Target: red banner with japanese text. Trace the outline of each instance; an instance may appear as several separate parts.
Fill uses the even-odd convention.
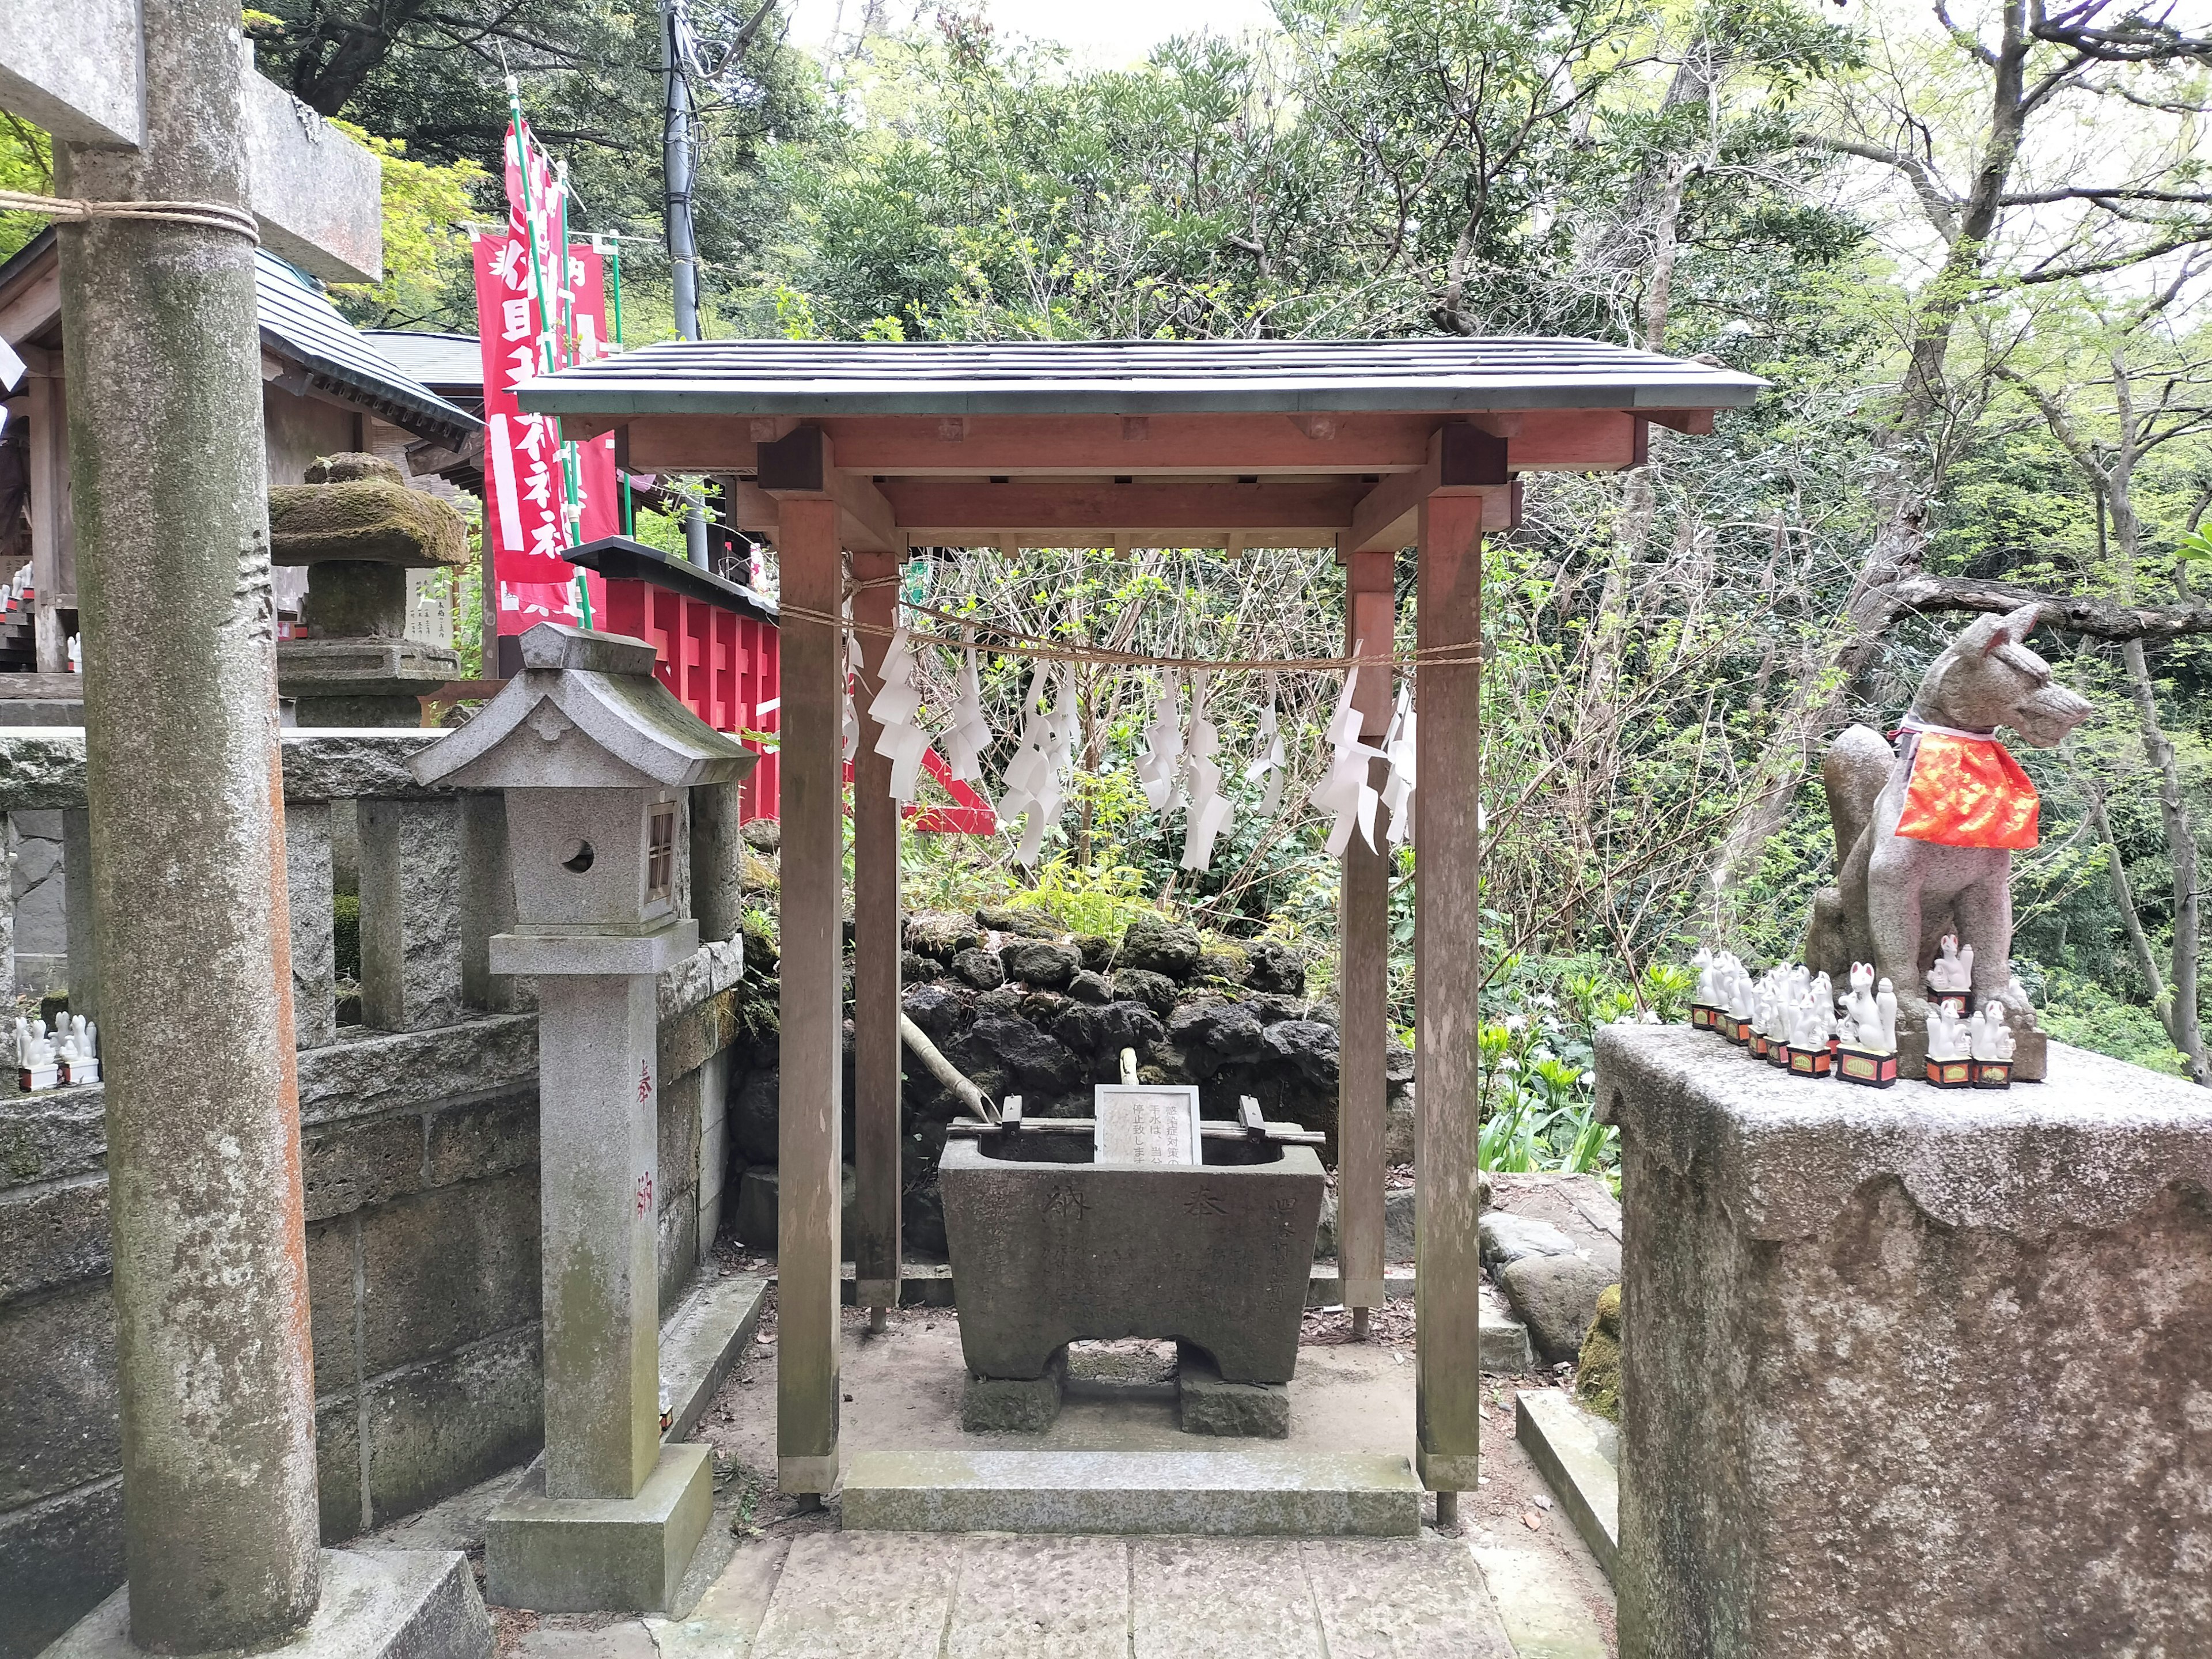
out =
[[[571,546],[616,533],[619,522],[612,436],[563,443],[556,418],[522,411],[514,392],[522,380],[600,356],[606,338],[604,274],[599,251],[566,234],[566,180],[531,139],[526,122],[509,129],[506,185],[509,210],[505,233],[472,239],[484,391],[486,544],[493,552],[500,635],[520,634],[544,619],[590,627],[604,611],[604,583],[561,556]]]

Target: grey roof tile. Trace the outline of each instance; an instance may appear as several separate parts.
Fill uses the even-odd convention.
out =
[[[1719,408],[1750,404],[1767,383],[1724,368],[1577,338],[1449,338],[1364,341],[1160,341],[910,343],[736,340],[661,343],[537,379],[520,390],[524,408],[558,413],[701,413],[796,415],[1419,410],[1562,408]]]

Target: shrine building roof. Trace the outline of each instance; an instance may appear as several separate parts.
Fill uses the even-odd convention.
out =
[[[1445,413],[1538,410],[1711,410],[1749,404],[1767,383],[1719,365],[1575,338],[1450,338],[1379,340],[1272,340],[912,343],[738,339],[654,344],[535,379],[519,389],[524,408],[557,414],[716,414],[775,416],[1425,411]]]

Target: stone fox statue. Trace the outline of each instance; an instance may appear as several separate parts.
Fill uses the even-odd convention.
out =
[[[2093,711],[2087,700],[2052,682],[2051,666],[2023,643],[2040,611],[2034,605],[1976,621],[1927,670],[1894,749],[1874,729],[1856,724],[1836,738],[1822,767],[1838,859],[1838,884],[1818,895],[1804,951],[1806,964],[1845,984],[1854,962],[1871,963],[1898,994],[1899,1072],[1911,1078],[1923,1075],[1929,1015],[1927,974],[1947,933],[1973,947],[1972,1006],[1997,1001],[2018,1041],[2014,1076],[2039,1081],[2045,1074],[2045,1043],[2026,994],[2010,970],[2012,853],[2037,844],[2037,798],[2033,786],[1992,734],[2005,725],[2036,748],[2053,747]]]

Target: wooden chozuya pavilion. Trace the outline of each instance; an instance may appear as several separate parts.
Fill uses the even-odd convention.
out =
[[[848,556],[864,657],[859,707],[869,704],[896,611],[892,577],[908,545],[1336,547],[1347,574],[1346,641],[1378,654],[1394,635],[1393,556],[1418,548],[1417,956],[1417,1471],[1446,1519],[1477,1478],[1480,1415],[1477,1220],[1480,549],[1482,531],[1510,526],[1519,473],[1625,469],[1644,459],[1649,423],[1703,434],[1717,408],[1748,404],[1764,383],[1722,368],[1586,341],[1498,338],[1377,342],[895,343],[765,341],[670,343],[562,372],[521,390],[524,408],[560,415],[571,436],[614,430],[629,468],[734,476],[744,526],[769,533],[780,552],[783,605],[779,1482],[788,1492],[827,1494],[839,1481],[840,1123],[842,628]],[[884,760],[863,740],[854,766],[857,1280],[863,1305],[890,1306],[900,1285],[898,819]],[[1340,928],[1340,1237],[1346,1304],[1358,1311],[1382,1303],[1386,1018],[1386,864],[1355,837],[1343,857]],[[1359,675],[1356,699],[1370,739],[1383,734],[1395,692],[1389,674]]]

